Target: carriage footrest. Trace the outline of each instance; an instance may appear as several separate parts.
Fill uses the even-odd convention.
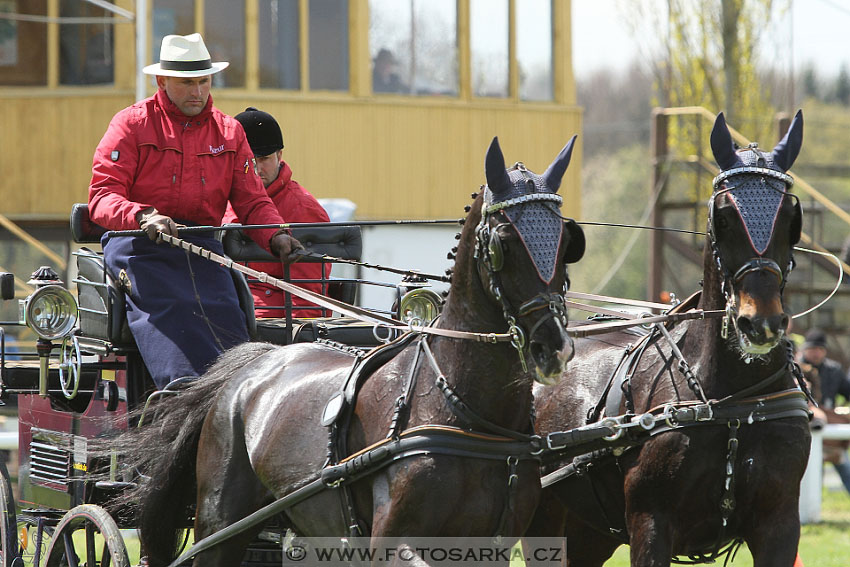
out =
[[[98,481],[94,484],[97,489],[108,490],[123,490],[136,487],[136,483],[131,482],[109,481]]]

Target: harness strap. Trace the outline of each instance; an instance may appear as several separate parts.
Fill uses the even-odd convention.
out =
[[[644,353],[651,342],[655,332],[655,328],[654,330],[642,338],[635,347],[621,363],[615,373],[614,383],[618,382],[618,386],[607,393],[607,399],[605,403],[605,414],[609,416],[614,416],[619,415],[619,407],[625,395],[625,406],[628,413],[634,413],[634,405],[631,392],[631,379],[635,372]]]
[[[806,396],[800,389],[793,388],[768,395],[732,401],[727,398],[722,403],[713,399],[706,403],[696,401],[687,401],[657,406],[636,419],[629,415],[605,418],[600,422],[567,431],[549,433],[544,437],[545,447],[539,454],[544,460],[563,459],[597,450],[602,448],[615,450],[618,454],[630,447],[634,447],[659,434],[697,425],[724,423],[735,420],[747,424],[794,417],[809,418],[809,411]]]
[[[586,419],[587,424],[595,423],[599,420],[608,398],[609,392],[619,372],[619,369],[624,366],[628,357],[635,351],[634,344],[629,344],[624,350],[616,370],[612,373],[604,390],[600,398],[594,407],[589,410]]]
[[[438,388],[444,395],[451,411],[471,429],[485,432],[525,442],[540,442],[539,436],[527,434],[500,426],[480,416],[467,405],[463,400],[449,385],[445,376],[440,369],[427,341],[423,339],[420,344],[432,368],[437,375],[435,383]]]

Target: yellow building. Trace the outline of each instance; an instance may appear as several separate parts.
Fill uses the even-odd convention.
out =
[[[201,32],[214,60],[230,60],[230,68],[215,77],[212,94],[215,104],[230,115],[254,105],[276,116],[284,132],[284,158],[294,169],[294,177],[318,198],[344,197],[357,203],[357,219],[459,218],[471,192],[484,182],[483,158],[491,138],[498,134],[508,164],[519,159],[540,173],[581,125],[572,70],[569,0],[113,0],[0,0],[0,214],[47,243],[62,256],[67,250],[63,244],[71,203],[86,201],[92,153],[114,113],[154,91],[153,80],[137,73],[141,66],[158,61],[160,41],[165,34]],[[581,151],[576,152],[562,187],[565,215],[578,216]]]

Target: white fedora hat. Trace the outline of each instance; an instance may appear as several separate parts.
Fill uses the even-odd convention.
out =
[[[223,70],[228,66],[230,62],[211,62],[211,57],[200,34],[196,33],[185,36],[175,35],[166,35],[162,41],[160,55],[160,62],[143,68],[143,74],[178,77],[199,77],[213,74]]]

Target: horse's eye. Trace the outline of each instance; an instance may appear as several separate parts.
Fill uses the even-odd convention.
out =
[[[715,223],[717,228],[720,229],[724,229],[728,227],[728,223],[726,219],[722,217],[720,217],[716,219]]]

